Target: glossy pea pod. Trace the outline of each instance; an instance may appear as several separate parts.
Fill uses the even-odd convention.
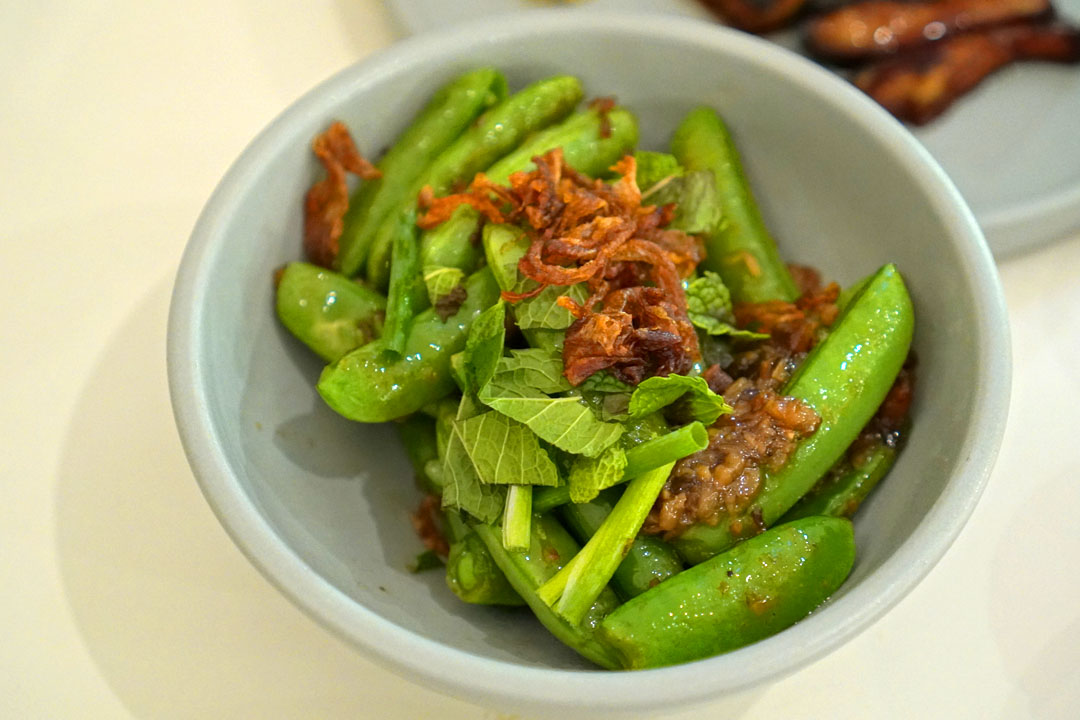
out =
[[[849,520],[829,517],[811,517],[774,528],[677,575],[658,586],[630,600],[603,618],[598,636],[620,656],[620,664],[627,669],[655,668],[702,659],[742,647],[780,632],[808,615],[844,582],[854,564],[855,550],[853,528]]]
[[[437,196],[452,191],[456,184],[470,181],[474,176],[517,147],[531,134],[560,120],[571,112],[583,96],[582,86],[576,78],[568,76],[556,76],[533,84],[504,100],[487,111],[470,128],[434,159],[403,195],[401,202],[385,217],[375,235],[366,264],[367,279],[375,288],[385,288],[389,281],[391,253],[398,224],[398,216],[415,205],[418,194],[427,185]]]
[[[447,586],[462,600],[472,604],[495,605],[520,605],[524,603],[510,585],[481,540],[463,519],[459,510],[442,510],[443,529],[449,548],[445,574]],[[443,488],[442,472],[432,472],[442,467],[438,461],[445,453],[458,403],[448,399],[437,404],[434,419],[421,414],[416,414],[397,424],[403,443],[424,488],[432,494],[441,495]]]
[[[358,347],[366,344],[381,334],[387,301],[383,295],[340,274],[305,262],[294,262],[286,266],[278,278],[275,299],[275,307],[278,318],[289,331],[323,359],[332,362]]]
[[[601,174],[633,148],[638,138],[638,126],[634,115],[625,109],[615,108],[606,113],[594,109],[576,113],[562,122],[534,134],[515,150],[488,168],[485,173],[493,183],[507,185],[511,174],[520,171],[531,171],[534,167],[533,158],[562,147],[564,162],[589,177]],[[452,268],[467,272],[474,268],[483,255],[483,250],[476,241],[481,222],[480,213],[470,206],[464,205],[457,209],[449,220],[424,233],[421,240],[421,257],[425,275]]]
[[[837,517],[852,517],[866,498],[891,469],[896,459],[897,450],[880,441],[862,453],[856,463],[844,463],[843,467],[836,469],[820,481],[780,519],[781,523],[815,515],[823,515]]]
[[[765,226],[762,216],[744,173],[739,155],[729,131],[720,116],[711,108],[699,107],[689,113],[676,130],[671,141],[672,153],[687,172],[707,170],[713,173],[721,200],[723,216],[719,224],[705,234],[706,257],[700,267],[719,273],[735,302],[762,302],[772,300],[794,301],[798,295],[798,290],[780,255],[775,243]]]
[[[390,351],[399,354],[404,350],[412,322],[416,315],[428,306],[426,292],[422,281],[418,230],[416,226],[416,209],[410,209],[400,216],[392,251],[393,263],[391,269],[387,299],[387,308],[383,331],[384,345]]]
[[[370,343],[346,355],[324,369],[317,384],[317,390],[331,408],[348,419],[364,422],[384,422],[406,416],[448,395],[455,387],[450,371],[451,356],[464,348],[469,328],[474,318],[498,300],[500,291],[489,269],[484,268],[471,275],[465,283],[466,298],[456,313],[443,321],[432,308],[420,314],[412,322],[402,355],[389,358],[381,341]]]
[[[607,669],[618,669],[622,664],[607,644],[596,637],[602,619],[616,608],[620,602],[613,591],[608,588],[603,591],[580,624],[572,624],[562,618],[538,596],[537,589],[546,582],[577,554],[581,547],[555,518],[549,515],[534,515],[531,522],[529,548],[524,552],[512,552],[503,548],[501,527],[484,524],[475,524],[474,529],[509,582],[533,612],[537,618],[555,637],[587,659]]]
[[[461,75],[439,90],[377,164],[382,173],[381,178],[363,183],[350,199],[339,244],[336,266],[344,275],[355,276],[363,266],[376,233],[388,214],[400,208],[416,181],[436,157],[443,151],[486,109],[505,98],[507,91],[506,79],[498,71],[491,68],[481,68]]]
[[[717,525],[697,524],[674,541],[679,553],[691,564],[702,562],[757,532],[758,520],[769,527],[813,487],[840,458],[883,401],[906,358],[914,329],[914,308],[899,272],[891,263],[878,270],[852,300],[827,337],[809,354],[781,393],[806,401],[821,417],[819,429],[801,441],[781,469],[763,472],[763,487],[751,505],[742,514],[721,520]]]

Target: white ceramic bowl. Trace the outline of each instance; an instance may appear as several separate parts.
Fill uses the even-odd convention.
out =
[[[274,584],[313,616],[389,666],[430,687],[487,705],[547,714],[624,712],[636,714],[680,707],[760,685],[806,665],[863,630],[907,593],[940,558],[968,518],[987,479],[1004,428],[1010,376],[1006,315],[994,267],[976,224],[950,181],[906,131],[861,94],[813,64],[759,40],[724,29],[674,18],[555,12],[472,25],[408,40],[331,78],[296,102],[256,138],[228,172],[197,223],[179,271],[170,317],[168,357],[171,394],[182,441],[206,497],[237,544]],[[344,119],[368,154],[388,145],[437,86],[455,74],[482,64],[499,66],[515,87],[559,71],[577,74],[594,95],[614,95],[641,117],[643,146],[662,149],[678,120],[697,103],[714,105],[732,125],[762,209],[787,259],[813,264],[841,282],[851,282],[889,260],[899,264],[917,307],[918,388],[909,443],[892,474],[856,518],[859,557],[849,581],[818,612],[784,633],[733,653],[677,667],[631,673],[597,671],[549,636],[526,612],[466,606],[446,589],[440,572],[412,575],[405,567],[421,548],[407,519],[419,496],[392,427],[350,424],[325,407],[313,389],[321,364],[278,325],[272,313],[273,269],[300,256],[302,196],[319,172],[309,150],[310,140],[333,119]]]

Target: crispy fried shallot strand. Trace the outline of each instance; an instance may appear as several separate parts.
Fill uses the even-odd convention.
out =
[[[431,199],[419,224],[428,229],[448,219],[459,205],[471,205],[489,221],[524,224],[532,242],[518,265],[520,272],[538,286],[526,292],[503,292],[504,299],[512,303],[536,295],[548,286],[569,286],[585,282],[590,294],[581,306],[565,295],[557,301],[578,319],[567,332],[564,350],[565,375],[576,386],[598,370],[607,369],[625,382],[636,383],[651,375],[687,372],[699,357],[697,337],[688,319],[681,279],[689,275],[704,256],[700,239],[665,227],[673,218],[674,206],[642,206],[634,156],[625,156],[610,169],[621,178],[610,184],[586,177],[565,164],[560,148],[534,159],[535,171],[512,174],[509,188],[494,185],[481,173],[463,193]]]
[[[304,249],[311,262],[324,267],[330,267],[338,254],[338,241],[343,230],[343,218],[348,208],[348,189],[346,172],[350,172],[365,180],[380,178],[382,173],[360,154],[349,132],[342,122],[334,122],[325,132],[314,139],[312,149],[326,171],[326,177],[312,185],[305,197],[304,236]]]

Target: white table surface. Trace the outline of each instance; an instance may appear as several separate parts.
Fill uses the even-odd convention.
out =
[[[386,9],[372,0],[257,0],[162,2],[158,0],[0,1],[0,367],[0,651],[0,718],[507,718],[497,712],[441,696],[379,668],[296,609],[247,563],[212,516],[186,464],[173,424],[164,371],[165,320],[174,272],[198,211],[233,158],[282,108],[325,76],[391,43],[398,34]],[[1015,374],[1007,436],[994,476],[972,520],[942,562],[896,609],[847,646],[751,699],[744,718],[1080,718],[1080,529],[1080,441],[1070,423],[1080,388],[1080,236],[1001,266],[1013,329]],[[701,711],[674,717],[714,717]]]

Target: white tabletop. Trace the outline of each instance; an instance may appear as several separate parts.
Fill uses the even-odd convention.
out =
[[[0,327],[0,578],[0,718],[502,718],[506,716],[436,694],[381,669],[297,610],[247,563],[213,517],[186,465],[173,423],[164,375],[165,320],[174,272],[197,214],[225,169],[249,140],[287,104],[325,76],[391,43],[398,34],[387,11],[375,0],[258,0],[0,2]],[[1080,705],[1080,530],[1080,445],[1070,419],[1080,391],[1080,236],[1001,265],[1013,328],[1015,373],[1010,420],[1001,458],[981,503],[961,537],[927,579],[884,619],[834,654],[751,698],[742,718],[1077,718]],[[711,717],[701,711],[674,717]]]

